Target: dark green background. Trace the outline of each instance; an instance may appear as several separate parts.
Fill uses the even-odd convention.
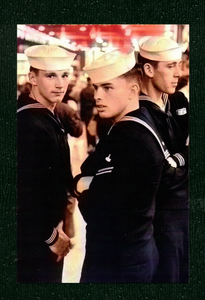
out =
[[[0,236],[1,234],[0,255],[1,264],[0,271],[0,299],[5,300],[30,300],[34,299],[41,300],[82,300],[86,299],[93,300],[139,300],[167,300],[171,299],[175,300],[182,299],[198,300],[205,299],[205,257],[204,253],[205,241],[205,170],[204,166],[205,162],[204,156],[205,150],[205,120],[204,116],[205,64],[205,10],[203,1],[155,1],[151,0],[85,1],[49,1],[44,3],[29,0],[25,1],[19,0],[13,4],[9,1],[1,1],[0,50],[0,61],[1,71],[0,90],[1,94],[0,103],[0,118],[1,122],[0,145],[1,163],[0,167],[1,199],[0,211],[1,215]],[[190,24],[190,37],[191,43],[190,47],[191,77],[190,84],[191,88],[190,97],[191,104],[190,123],[191,144],[190,155],[190,270],[190,283],[186,284],[26,284],[16,284],[16,267],[15,263],[16,253],[16,127],[16,24]]]

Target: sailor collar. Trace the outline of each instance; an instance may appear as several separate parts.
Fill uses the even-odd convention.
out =
[[[143,100],[152,102],[154,106],[155,106],[160,110],[164,112],[166,112],[170,110],[170,107],[168,99],[168,94],[164,93],[162,95],[162,100],[164,104],[161,108],[158,104],[157,104],[147,95],[143,93],[141,93],[139,97],[139,100]]]

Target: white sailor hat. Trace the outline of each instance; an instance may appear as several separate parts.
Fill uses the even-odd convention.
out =
[[[29,64],[33,67],[37,69],[46,70],[61,70],[70,69],[72,62],[77,54],[69,52],[58,46],[52,45],[35,45],[37,46],[32,46],[26,49],[24,53],[25,53],[28,58]]]
[[[91,79],[93,83],[101,83],[116,78],[132,69],[136,63],[135,55],[134,53],[134,49],[130,48],[123,48],[119,49],[119,48],[104,54],[98,58],[89,65],[84,67],[83,69]]]
[[[169,61],[175,59],[181,59],[182,55],[182,54],[186,49],[188,45],[187,43],[179,44],[173,40],[173,39],[161,36],[159,37],[155,37],[148,36],[141,38],[139,41],[139,53],[141,56],[150,60],[159,61]]]

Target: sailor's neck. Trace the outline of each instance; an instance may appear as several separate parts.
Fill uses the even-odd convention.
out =
[[[161,108],[163,108],[165,104],[163,98],[163,93],[156,90],[152,90],[144,87],[142,87],[142,93],[143,93],[148,96],[149,96],[150,100],[151,101],[157,105]]]

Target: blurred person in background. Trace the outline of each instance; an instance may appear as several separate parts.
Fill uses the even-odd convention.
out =
[[[79,113],[68,104],[60,102],[61,103],[57,103],[54,111],[60,120],[62,124],[64,127],[66,134],[68,134],[74,137],[79,137],[82,133],[82,122]]]
[[[183,92],[185,96],[188,100],[189,102],[189,52],[187,51],[183,54],[182,61],[182,67],[181,76],[178,83],[176,90]]]
[[[20,96],[22,94],[30,93],[31,88],[31,84],[28,82],[26,82],[26,83],[20,86],[18,86],[18,92],[19,90],[18,96]]]
[[[31,85],[30,82],[28,82],[27,76],[23,75],[22,75],[18,77],[17,82],[17,100],[19,96],[23,93],[29,93],[31,89]]]
[[[74,98],[70,96],[70,94],[72,90],[75,85],[77,80],[76,76],[70,74],[69,77],[69,82],[67,90],[63,98],[62,103],[68,103],[66,102],[70,99],[77,101]]]
[[[55,108],[55,112],[58,117],[63,125],[66,132],[70,150],[71,163],[72,165],[74,155],[74,151],[76,151],[75,147],[77,146],[78,155],[83,159],[83,155],[81,155],[81,151],[83,153],[85,152],[87,148],[85,149],[80,149],[85,145],[81,142],[79,146],[79,141],[83,140],[83,123],[80,117],[80,115],[75,104],[76,102],[72,100],[68,100],[67,103],[58,103]]]
[[[87,80],[85,76],[81,74],[79,74],[78,79],[77,77],[76,83],[73,87],[70,93],[69,92],[69,96],[75,99],[75,100],[78,104],[79,105],[80,98],[80,94],[83,88],[85,88],[87,85]]]
[[[76,191],[79,203],[79,208],[86,223],[86,250],[80,282],[85,283],[140,283],[151,282],[155,273],[158,263],[158,253],[153,236],[153,221],[155,210],[155,196],[157,192],[163,168],[170,166],[161,143],[149,124],[149,115],[145,108],[139,110],[139,96],[142,77],[142,70],[137,66],[133,49],[117,49],[109,53],[104,54],[84,69],[94,84],[96,105],[99,115],[103,119],[112,120],[112,125],[107,135],[100,139],[94,152],[90,154],[81,167],[81,173],[75,177]]]
[[[86,129],[86,133],[88,148],[88,153],[90,152],[89,148],[94,149],[96,145],[97,125],[96,121],[94,119],[96,107],[95,106],[94,92],[94,88],[90,78],[88,76],[87,81],[87,87],[83,88],[80,94],[80,115],[82,120],[85,124]],[[92,125],[88,127],[88,125]],[[93,126],[92,127],[92,128],[89,127]],[[91,130],[88,129],[90,128]]]
[[[144,77],[143,78],[142,91],[140,95],[140,107],[145,107],[149,112],[158,132],[175,161],[171,168],[163,171],[162,178],[156,197],[156,211],[154,221],[154,235],[159,254],[159,263],[155,277],[153,282],[188,282],[188,220],[189,216],[188,209],[188,114],[189,110],[187,98],[180,92],[175,92],[181,73],[181,69],[182,53],[185,45],[180,45],[170,38],[160,37],[144,37],[139,42],[138,62],[142,65]]]
[[[75,56],[76,55],[56,46],[44,45],[28,47],[25,52],[28,58],[30,65],[29,79],[32,86],[29,94],[21,94],[18,100],[18,152],[17,186],[18,200],[17,231],[17,281],[23,283],[45,283],[62,282],[62,272],[64,256],[68,253],[71,247],[70,240],[74,233],[71,226],[72,220],[73,204],[69,200],[70,195],[73,194],[73,179],[71,171],[69,149],[64,127],[55,113],[56,104],[61,102],[67,89],[68,83],[68,71]]]

